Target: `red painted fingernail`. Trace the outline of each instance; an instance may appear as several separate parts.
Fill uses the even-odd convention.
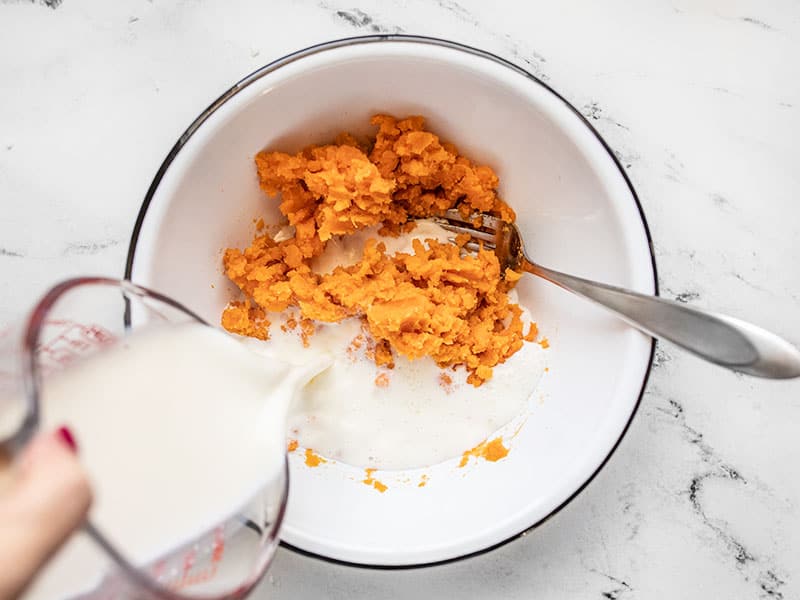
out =
[[[60,438],[64,444],[68,446],[70,450],[74,453],[78,452],[77,444],[73,435],[70,429],[66,426],[62,426],[57,429],[57,433]]]

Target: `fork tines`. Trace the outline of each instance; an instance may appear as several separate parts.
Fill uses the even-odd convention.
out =
[[[445,229],[458,235],[463,234],[469,235],[473,240],[464,245],[466,250],[477,252],[482,242],[484,249],[491,250],[495,248],[497,229],[500,219],[493,216],[480,213],[474,213],[465,218],[457,209],[450,209],[440,217],[435,217],[431,219]],[[478,228],[474,225],[479,222]]]

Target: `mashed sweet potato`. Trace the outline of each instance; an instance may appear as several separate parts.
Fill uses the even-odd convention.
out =
[[[440,366],[464,365],[469,371],[468,381],[477,387],[492,376],[492,368],[520,349],[525,339],[519,306],[510,302],[507,294],[520,276],[513,272],[502,273],[494,252],[481,250],[476,255],[461,251],[466,238],[450,244],[414,241],[412,254],[385,255],[385,245],[373,239],[366,244],[361,261],[324,275],[313,272],[310,261],[324,251],[326,242],[334,236],[347,235],[369,226],[382,225],[381,234],[398,235],[413,229],[413,218],[434,216],[454,207],[466,215],[482,211],[512,222],[515,214],[497,195],[498,178],[489,166],[478,166],[424,127],[424,118],[415,116],[400,120],[388,115],[377,115],[370,121],[379,128],[375,139],[367,148],[345,133],[334,144],[310,147],[295,155],[269,151],[260,152],[255,160],[261,188],[271,197],[280,196],[280,209],[296,232],[292,238],[276,242],[268,235],[258,235],[247,249],[228,248],[223,258],[226,275],[243,291],[243,300],[231,302],[222,315],[222,327],[239,334],[267,340],[270,323],[267,314],[296,306],[313,333],[313,321],[336,322],[349,317],[361,318],[374,342],[376,364],[393,367],[393,351],[412,359],[430,355]]]

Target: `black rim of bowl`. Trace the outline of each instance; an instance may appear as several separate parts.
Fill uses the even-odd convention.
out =
[[[572,113],[576,115],[600,142],[619,171],[631,193],[637,207],[647,240],[652,268],[655,295],[659,295],[657,271],[651,233],[638,196],[624,169],[611,148],[581,112],[550,86],[521,67],[492,53],[459,43],[432,37],[397,34],[380,34],[345,38],[314,45],[287,55],[269,63],[241,79],[207,107],[190,125],[171,149],[159,168],[146,194],[135,223],[130,241],[125,268],[125,279],[131,279],[137,243],[149,206],[163,177],[178,153],[197,130],[215,111],[231,98],[257,80],[285,65],[313,54],[341,47],[361,44],[385,42],[409,42],[434,45],[462,51],[493,61],[522,75],[544,88],[560,100]],[[629,418],[615,443],[596,469],[571,495],[544,517],[504,540],[478,550],[451,558],[436,561],[403,565],[376,565],[340,560],[305,550],[284,542],[280,544],[302,555],[341,565],[380,570],[401,570],[427,567],[455,562],[489,552],[521,537],[547,521],[559,512],[583,491],[605,466],[625,436],[640,406],[651,373],[656,344],[655,338],[651,344],[650,356],[639,394]]]

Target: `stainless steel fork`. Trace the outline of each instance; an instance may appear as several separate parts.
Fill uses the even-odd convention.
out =
[[[487,215],[471,215],[465,218],[455,209],[434,220],[444,228],[456,234],[468,234],[471,238],[464,248],[475,251],[482,244],[484,248],[494,250],[503,272],[508,268],[537,275],[569,291],[605,307],[634,327],[655,338],[665,339],[706,360],[729,369],[761,377],[780,379],[800,377],[800,351],[790,343],[778,336],[757,326],[733,317],[688,306],[681,303],[585,279],[547,268],[532,261],[525,253],[522,236],[515,225]]]

